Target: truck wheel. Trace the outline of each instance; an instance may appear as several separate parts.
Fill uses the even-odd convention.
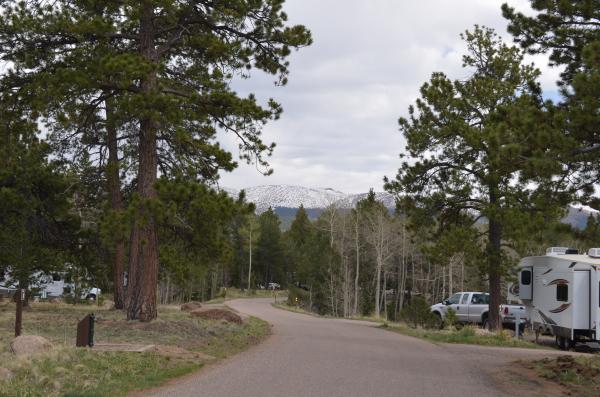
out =
[[[439,329],[443,329],[444,325],[444,323],[442,319],[441,314],[437,312],[434,312],[435,322],[435,326]]]
[[[482,318],[482,328],[489,331],[490,329],[490,324],[488,318],[488,316],[487,315]]]

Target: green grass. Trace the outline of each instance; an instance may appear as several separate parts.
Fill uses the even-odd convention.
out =
[[[23,317],[23,334],[32,334],[44,336],[54,344],[55,348],[50,352],[25,358],[16,358],[9,350],[9,343],[13,339],[14,303],[0,304],[0,366],[8,369],[16,376],[10,381],[0,381],[0,396],[122,396],[133,390],[156,386],[167,380],[201,368],[205,363],[205,356],[196,357],[193,352],[201,352],[219,359],[225,358],[259,342],[270,333],[270,324],[253,316],[241,325],[223,321],[205,320],[193,317],[174,306],[159,308],[159,319],[148,323],[126,321],[124,313],[97,306],[37,303],[25,311]],[[77,322],[86,314],[92,312],[96,314],[95,343],[123,343],[165,345],[187,350],[191,354],[175,354],[167,357],[154,353],[104,352],[87,349],[74,348]]]
[[[468,344],[503,347],[513,347],[539,349],[545,349],[545,347],[515,338],[505,331],[478,334],[473,326],[465,326],[458,330],[431,330],[411,327],[403,323],[387,323],[381,326],[383,329],[426,340],[436,343],[445,343]]]
[[[16,376],[9,382],[0,382],[0,395],[5,396],[41,397],[50,396],[90,397],[103,396],[123,396],[132,390],[156,386],[168,379],[179,376],[200,368],[203,364],[199,362],[188,361],[164,357],[154,353],[97,352],[86,349],[60,348],[49,353],[20,359],[9,367]]]

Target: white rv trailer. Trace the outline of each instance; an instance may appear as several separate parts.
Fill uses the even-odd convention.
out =
[[[519,265],[520,270],[519,279],[519,296],[525,306],[532,327],[536,334],[543,333],[554,335],[560,347],[564,349],[571,347],[576,341],[600,341],[600,248],[590,249],[587,255],[579,255],[577,251],[561,247],[552,247],[547,250],[546,256],[527,257],[522,259]]]

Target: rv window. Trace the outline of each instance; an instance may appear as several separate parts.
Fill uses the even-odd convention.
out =
[[[561,285],[557,285],[556,296],[556,300],[558,301],[562,301],[567,302],[568,300],[568,285],[564,284],[559,284]]]
[[[524,285],[530,285],[531,283],[531,271],[529,270],[523,270],[521,273],[521,284]]]
[[[61,276],[59,274],[55,273],[53,274],[52,275],[52,280],[55,281],[59,281],[61,280]]]

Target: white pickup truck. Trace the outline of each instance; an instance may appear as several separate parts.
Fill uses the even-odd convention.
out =
[[[449,308],[452,308],[456,313],[458,323],[470,323],[479,324],[486,328],[489,326],[489,294],[481,292],[458,292],[442,302],[431,306],[431,311],[443,321]],[[521,305],[500,305],[500,315],[503,326],[514,328],[515,321],[518,314],[522,328],[527,322],[525,307]]]

